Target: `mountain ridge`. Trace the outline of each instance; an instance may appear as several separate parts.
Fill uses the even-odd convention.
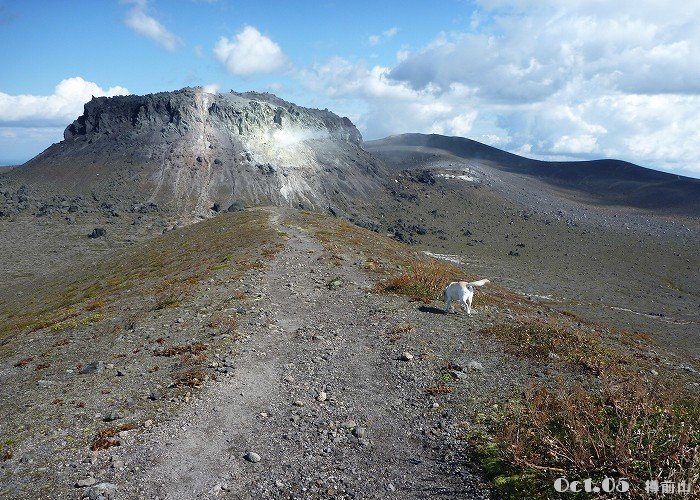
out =
[[[475,162],[480,165],[503,172],[528,176],[554,187],[579,192],[588,196],[593,204],[612,205],[628,205],[635,208],[666,211],[696,216],[700,215],[700,180],[650,169],[621,160],[605,159],[582,161],[548,161],[525,158],[470,139],[432,134],[401,134],[378,140],[365,142],[365,148],[385,161],[387,165],[404,165],[408,162],[416,168],[429,159],[427,155],[444,153]]]
[[[650,169],[620,160],[608,159],[563,162],[528,159],[467,138],[427,134],[401,134],[367,142],[349,119],[328,111],[302,107],[268,93],[252,92],[211,94],[196,86],[172,92],[95,98],[85,104],[83,114],[65,128],[64,138],[20,167],[0,171],[1,214],[10,214],[33,207],[38,214],[53,210],[56,204],[107,206],[133,211],[151,203],[185,221],[233,206],[273,204],[326,211],[357,219],[369,216],[366,203],[384,199],[391,180],[390,171],[425,167],[435,155],[452,155],[503,177],[505,173],[516,176],[500,180],[517,188],[524,178],[538,180],[535,189],[554,190],[557,195],[599,206],[626,206],[677,215],[700,216],[700,180]]]

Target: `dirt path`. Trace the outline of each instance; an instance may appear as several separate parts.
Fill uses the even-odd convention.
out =
[[[118,478],[120,497],[165,498],[339,497],[378,498],[393,495],[397,498],[488,498],[488,493],[459,458],[459,454],[438,436],[443,415],[422,392],[434,374],[416,361],[400,361],[402,347],[382,338],[386,320],[385,299],[365,293],[369,283],[362,270],[350,262],[336,267],[323,258],[324,249],[307,233],[281,224],[278,212],[270,221],[290,238],[262,279],[260,309],[248,317],[250,337],[233,352],[234,374],[219,381],[187,410],[181,418],[159,427],[130,455],[135,464],[130,478]],[[253,463],[243,457],[250,451],[259,455],[261,461]]]

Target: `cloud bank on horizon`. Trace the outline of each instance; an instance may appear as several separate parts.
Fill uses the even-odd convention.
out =
[[[208,91],[223,86],[272,91],[301,105],[323,106],[350,117],[368,139],[404,132],[435,133],[467,137],[526,156],[544,159],[618,158],[654,168],[700,177],[700,6],[697,2],[572,0],[568,1],[479,0],[471,3],[445,3],[444,19],[425,21],[407,4],[396,4],[397,12],[352,36],[347,34],[359,30],[340,14],[329,27],[310,20],[318,33],[285,31],[287,16],[279,6],[258,20],[244,20],[226,10],[226,2],[180,1],[192,7],[190,19],[180,17],[167,3],[144,0],[125,0],[117,2],[121,35],[152,46],[150,63],[157,70],[183,64],[179,77],[170,76],[175,88],[191,84],[208,85]],[[73,120],[91,95],[119,95],[144,86],[132,76],[120,79],[131,68],[122,68],[106,89],[91,81],[89,73],[63,75],[51,95],[6,92],[0,85],[0,149],[27,129],[33,137],[49,136]],[[208,37],[188,26],[205,13],[202,22],[219,27]],[[420,27],[427,30],[421,40],[414,35]],[[313,6],[298,16],[314,14]],[[147,93],[165,89],[146,88]]]

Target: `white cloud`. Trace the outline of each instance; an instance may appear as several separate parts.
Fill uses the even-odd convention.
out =
[[[364,134],[369,137],[412,131],[465,135],[516,152],[536,157],[579,158],[615,157],[647,166],[700,175],[700,2],[652,2],[593,0],[545,0],[535,3],[522,0],[478,0],[478,8],[467,31],[438,33],[431,43],[417,50],[401,49],[392,65],[366,67],[366,63],[335,59],[302,73],[301,78],[308,86],[324,93],[345,108],[352,102],[360,111],[355,115]],[[383,41],[383,35],[375,35],[368,43]]]
[[[407,132],[443,133],[450,135],[463,135],[471,130],[471,126],[478,115],[475,109],[465,109],[462,103],[465,96],[469,95],[469,89],[459,85],[454,85],[445,93],[437,96],[433,88],[415,89],[406,83],[393,81],[389,77],[390,68],[379,66],[368,67],[362,62],[356,63],[340,58],[333,58],[325,64],[315,66],[299,73],[299,77],[307,87],[317,92],[322,92],[341,103],[349,109],[363,109],[352,117],[368,138],[375,138],[391,134]]]
[[[55,88],[53,94],[45,96],[24,94],[20,95],[11,95],[0,92],[0,125],[11,125],[19,127],[65,126],[74,120],[82,113],[84,104],[93,97],[124,95],[129,94],[128,89],[120,86],[111,87],[105,90],[95,83],[87,81],[80,77],[73,77],[61,81]]]
[[[290,65],[289,61],[278,44],[268,37],[263,35],[254,27],[247,26],[235,36],[235,41],[222,36],[216,44],[213,50],[216,58],[230,74],[247,76],[254,74],[271,73],[287,69]]]
[[[573,154],[588,153],[597,153],[598,151],[597,139],[591,135],[587,134],[576,136],[563,135],[554,144],[551,149],[554,152],[561,152]]]
[[[154,41],[167,50],[172,51],[176,50],[182,43],[181,39],[172,33],[161,23],[156,19],[147,13],[148,4],[147,0],[133,0],[124,2],[134,5],[127,13],[124,21],[126,25],[138,33]]]
[[[485,144],[499,148],[501,148],[511,142],[511,138],[507,136],[501,136],[494,134],[482,134],[482,135],[474,137],[474,139]]]
[[[392,27],[379,34],[370,35],[367,41],[370,45],[374,46],[387,41],[394,37],[398,32],[398,27]]]
[[[543,102],[521,109],[516,108],[502,109],[498,117],[499,125],[512,135],[511,148],[527,143],[531,144],[531,153],[539,157],[554,154],[584,158],[595,158],[602,157],[622,159],[646,166],[657,167],[697,176],[700,172],[700,151],[697,146],[700,142],[700,96],[673,94],[626,94],[615,91],[582,98],[578,89],[569,89],[555,95]],[[564,104],[575,99],[579,101],[576,106]]]
[[[528,143],[525,143],[515,150],[514,151],[515,153],[520,155],[523,156],[530,157],[532,152],[532,145]]]
[[[65,127],[83,113],[83,104],[93,97],[123,95],[130,93],[126,88],[119,86],[104,89],[95,83],[87,81],[80,77],[73,77],[61,81],[51,95],[32,95],[28,94],[12,95],[0,92],[0,164],[22,162],[33,156],[50,144],[62,140]]]
[[[477,111],[470,111],[445,120],[436,122],[431,128],[432,133],[465,137],[469,135],[472,129],[474,123],[478,115]]]

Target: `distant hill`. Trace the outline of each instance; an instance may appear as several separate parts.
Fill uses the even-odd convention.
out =
[[[657,171],[620,160],[606,159],[587,161],[561,161],[553,162],[528,159],[466,138],[445,136],[433,134],[402,134],[374,141],[367,141],[364,145],[366,149],[396,168],[401,168],[407,165],[417,168],[425,164],[433,154],[446,154],[474,161],[502,171],[529,176],[555,187],[585,193],[598,203],[613,205],[625,205],[638,208],[673,212],[696,216],[700,214],[700,180]]]

